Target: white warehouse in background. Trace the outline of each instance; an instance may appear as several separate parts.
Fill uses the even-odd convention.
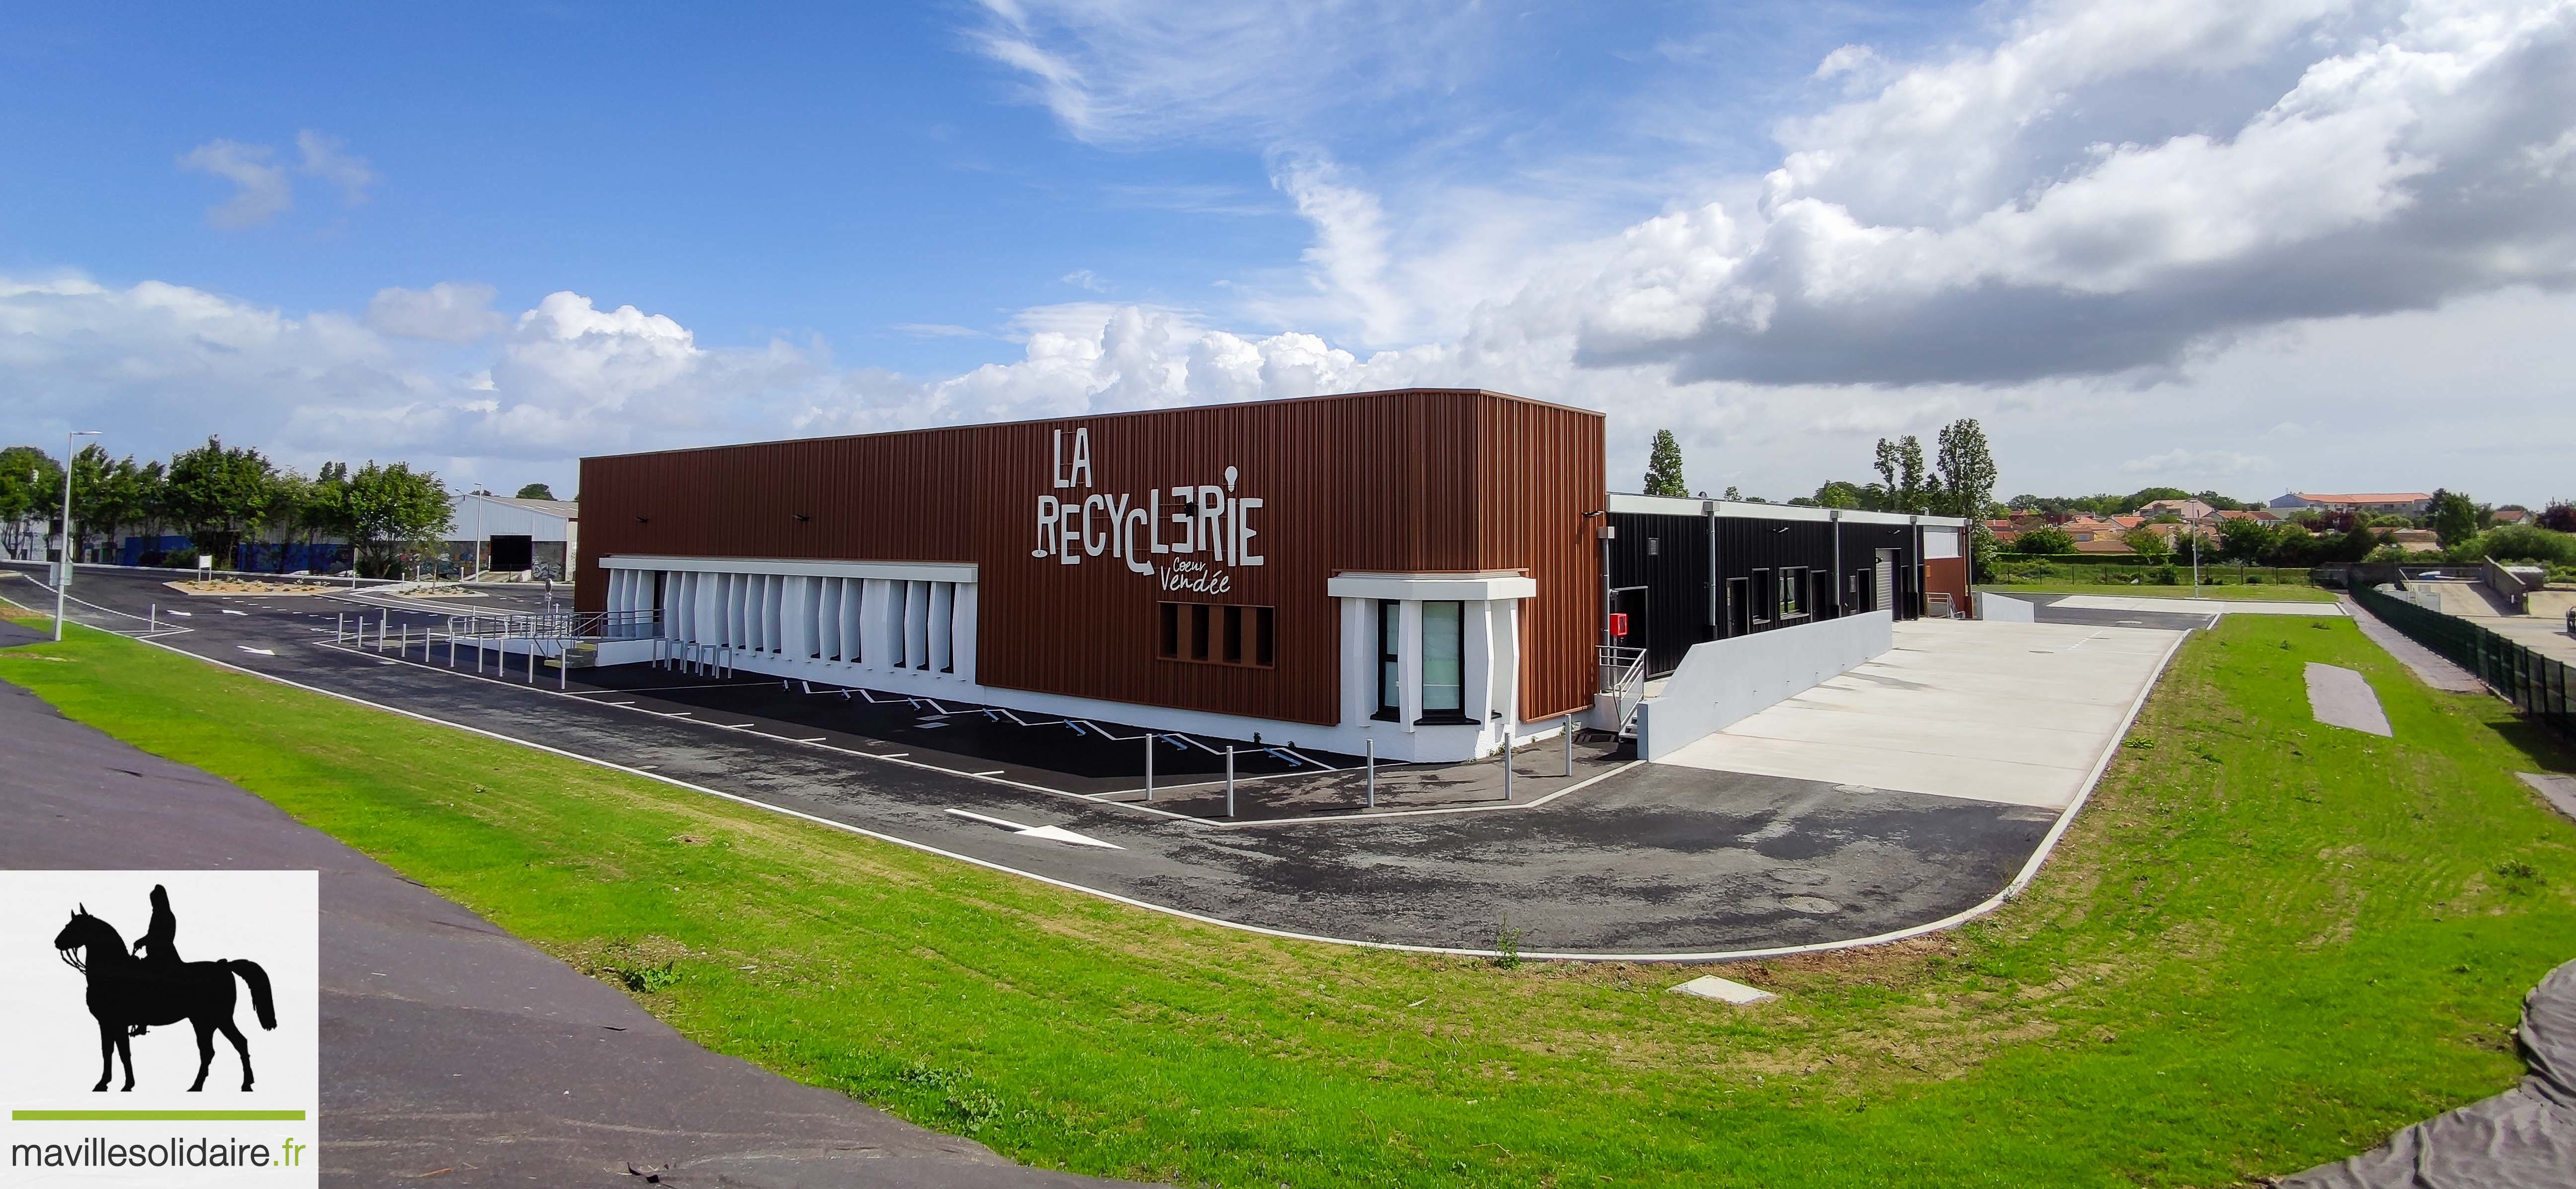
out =
[[[465,573],[528,574],[567,579],[578,561],[579,502],[573,501],[512,498],[470,493],[457,497],[451,523],[441,535],[447,546],[447,554]]]

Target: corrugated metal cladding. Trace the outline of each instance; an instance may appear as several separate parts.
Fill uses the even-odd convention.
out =
[[[1528,571],[1540,585],[1524,621],[1524,713],[1537,718],[1590,705],[1599,577],[1585,514],[1605,506],[1600,414],[1473,390],[1411,390],[584,459],[585,553],[978,562],[978,681],[1001,687],[1320,724],[1339,720],[1339,616],[1325,583],[1337,571]],[[1162,574],[1139,574],[1107,552],[1070,564],[1042,555],[1041,498],[1129,497],[1131,508],[1157,498],[1168,519],[1177,485],[1227,487],[1226,468],[1237,471],[1228,497],[1263,500],[1250,520],[1262,566],[1208,567],[1227,581],[1224,591],[1166,590]],[[1277,607],[1277,666],[1267,670],[1156,659],[1156,605],[1163,600]],[[1078,430],[1087,431],[1091,470],[1086,487],[1053,487]],[[604,606],[604,572],[592,564],[577,576],[580,607]]]
[[[1630,636],[1622,643],[1647,649],[1649,673],[1660,674],[1672,671],[1692,645],[1713,638],[1710,598],[1710,519],[1706,517],[1619,512],[1609,517],[1617,534],[1611,542],[1614,609],[1630,614]]]
[[[1631,613],[1630,646],[1646,648],[1650,674],[1672,672],[1692,645],[1712,639],[1777,629],[1875,606],[1874,567],[1879,549],[1894,549],[1890,600],[1899,619],[1919,614],[1917,566],[1921,554],[1914,526],[1842,522],[1841,580],[1835,581],[1834,522],[1728,514],[1715,518],[1715,565],[1711,566],[1711,518],[1704,515],[1617,512],[1610,519],[1618,531],[1610,552],[1614,608]],[[1803,571],[1799,593],[1800,617],[1784,619],[1775,614],[1780,576],[1787,570]],[[1709,597],[1712,572],[1719,591],[1715,602]]]

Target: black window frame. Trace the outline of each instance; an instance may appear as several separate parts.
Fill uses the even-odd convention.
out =
[[[1428,705],[1428,682],[1421,682],[1424,701],[1423,715],[1415,720],[1415,725],[1451,725],[1472,724],[1476,721],[1467,715],[1468,693],[1466,678],[1467,653],[1465,648],[1466,602],[1462,600],[1424,600],[1421,605],[1426,609],[1435,602],[1454,605],[1459,609],[1456,617],[1457,641],[1457,654],[1459,662],[1458,706],[1452,709],[1436,710]],[[1427,624],[1422,636],[1426,661],[1430,637]],[[1421,681],[1422,666],[1417,665],[1417,680]]]
[[[1377,706],[1371,717],[1376,720],[1394,722],[1401,720],[1401,660],[1399,651],[1402,607],[1402,600],[1377,600]]]
[[[1228,604],[1164,601],[1157,604],[1155,631],[1156,660],[1237,669],[1267,669],[1276,667],[1276,607],[1270,605]]]

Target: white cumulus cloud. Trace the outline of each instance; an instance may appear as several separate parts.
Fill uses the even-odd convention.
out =
[[[462,344],[476,341],[501,328],[507,321],[489,307],[497,293],[491,285],[441,281],[422,291],[392,286],[378,291],[368,306],[367,321],[370,326],[389,335]]]

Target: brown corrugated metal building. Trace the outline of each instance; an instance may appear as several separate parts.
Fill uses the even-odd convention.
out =
[[[1503,728],[1591,708],[1601,610],[1593,529],[1605,504],[1601,414],[1479,390],[1406,390],[584,459],[585,555],[576,594],[583,610],[660,611],[665,638],[728,648],[735,667],[1245,738],[1252,732],[1353,752],[1368,738],[1390,759],[1489,751]]]

